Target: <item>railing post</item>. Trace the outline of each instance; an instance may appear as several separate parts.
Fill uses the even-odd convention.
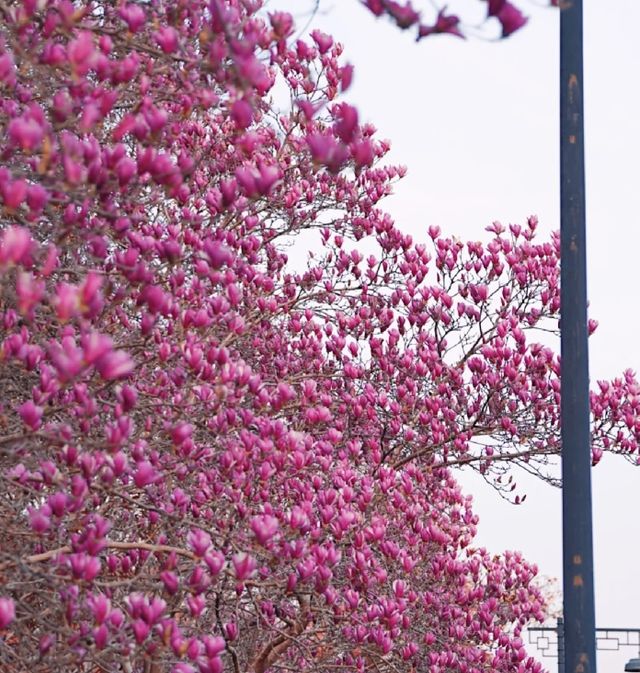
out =
[[[564,634],[564,621],[561,617],[557,619],[557,625],[556,629],[557,635],[558,668],[558,673],[565,673],[565,657]]]

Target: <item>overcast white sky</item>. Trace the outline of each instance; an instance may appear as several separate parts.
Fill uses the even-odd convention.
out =
[[[496,43],[435,36],[416,45],[409,35],[372,16],[354,0],[321,0],[321,10],[312,23],[345,44],[345,57],[357,67],[354,83],[346,98],[393,143],[390,162],[408,165],[409,173],[385,205],[402,229],[422,239],[429,225],[439,224],[444,232],[470,239],[480,238],[491,221],[523,222],[528,215],[537,214],[545,231],[559,228],[558,71],[558,13],[541,7],[537,0],[519,0],[519,4],[531,18],[529,25],[508,40]],[[639,369],[638,252],[640,248],[639,120],[640,92],[640,2],[636,0],[585,0],[585,73],[588,235],[590,312],[601,324],[591,343],[591,380],[614,377],[627,367]],[[640,469],[609,455],[593,472],[597,626],[640,628]],[[518,481],[529,496],[524,506],[509,506],[472,475],[461,475],[461,482],[474,496],[480,518],[479,542],[493,551],[518,548],[539,565],[542,574],[561,578],[561,493],[524,475]],[[638,653],[627,650],[599,655],[600,673],[622,671],[626,660]],[[287,9],[302,18],[313,3],[309,0],[270,0],[269,8]],[[476,0],[448,0],[449,8],[464,7],[482,13],[484,5]],[[414,6],[429,9],[429,0],[414,0]]]

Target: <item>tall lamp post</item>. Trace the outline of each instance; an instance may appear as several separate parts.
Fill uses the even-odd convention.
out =
[[[560,65],[561,200],[561,417],[563,500],[563,585],[564,607],[564,658],[566,673],[596,673],[595,615],[593,579],[590,426],[587,326],[584,144],[583,95],[582,0],[560,0]]]

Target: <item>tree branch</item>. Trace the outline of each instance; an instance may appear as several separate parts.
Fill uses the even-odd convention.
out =
[[[256,673],[263,673],[271,667],[278,658],[288,650],[291,645],[291,641],[298,637],[305,629],[309,621],[309,616],[310,600],[308,596],[299,597],[302,614],[300,618],[288,631],[282,633],[278,637],[266,644],[251,664],[251,669]]]
[[[185,549],[168,545],[156,544],[141,542],[128,542],[106,541],[106,548],[111,549],[128,550],[139,549],[149,551],[155,553],[169,553],[173,552],[180,556],[188,558],[195,561],[198,558],[193,553]],[[60,554],[67,554],[72,552],[71,546],[65,546],[29,556],[21,561],[30,564],[42,562],[46,561]],[[0,570],[13,566],[19,565],[19,562],[8,562],[0,565]]]

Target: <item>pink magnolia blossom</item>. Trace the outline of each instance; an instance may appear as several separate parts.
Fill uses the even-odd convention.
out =
[[[158,475],[153,466],[148,461],[144,461],[139,463],[133,477],[135,485],[140,489],[153,483],[158,479]]]
[[[292,33],[294,26],[293,16],[286,12],[277,11],[269,14],[270,21],[277,39],[285,39]]]
[[[14,87],[16,80],[16,71],[15,62],[11,53],[5,52],[0,54],[0,82],[9,87]]]
[[[347,64],[340,69],[340,79],[342,92],[346,92],[350,87],[353,81],[354,69],[353,65]]]
[[[333,38],[330,36],[318,30],[313,30],[311,36],[318,47],[321,54],[324,54],[330,50],[333,44]]]
[[[137,4],[132,2],[130,3],[125,3],[120,6],[119,14],[123,21],[125,21],[129,30],[133,33],[137,32],[142,28],[145,23],[146,18],[144,8]]]
[[[15,618],[15,603],[13,599],[5,596],[0,596],[0,630],[4,630],[12,623]]]
[[[384,6],[387,12],[396,22],[401,29],[406,29],[417,23],[420,19],[420,14],[414,10],[410,1],[403,5],[392,0],[386,0]]]
[[[11,210],[16,210],[25,202],[28,191],[28,183],[22,179],[10,180],[12,179],[7,179],[0,182],[0,194],[2,197],[5,207]]]
[[[235,577],[239,580],[244,580],[249,578],[254,574],[257,565],[255,559],[247,553],[242,552],[234,554],[232,558],[232,565]]]
[[[448,34],[463,38],[465,37],[460,28],[460,20],[457,15],[447,14],[443,8],[438,14],[436,21],[433,25],[428,25],[420,24],[418,32],[418,40],[435,34]]]
[[[26,197],[27,203],[31,211],[35,214],[40,214],[43,210],[49,200],[50,196],[47,190],[41,184],[30,184],[27,189],[27,193]]]
[[[29,152],[33,151],[39,147],[44,137],[44,130],[39,122],[35,119],[31,117],[20,117],[12,119],[8,128],[8,134],[11,141],[25,151]]]
[[[171,673],[196,673],[197,669],[193,666],[189,664],[185,663],[176,663],[171,670]]]
[[[90,32],[87,31],[79,33],[77,37],[69,42],[67,49],[67,55],[71,66],[74,72],[79,75],[85,75],[94,63],[95,50],[93,42],[93,38]]]
[[[167,26],[158,30],[154,35],[156,41],[161,48],[163,52],[168,54],[176,51],[178,46],[178,33],[172,26]]]
[[[67,283],[61,283],[57,289],[53,300],[58,320],[62,322],[66,322],[79,313],[80,305],[80,295],[79,288]]]
[[[337,120],[335,127],[337,136],[345,143],[348,144],[353,140],[358,127],[358,114],[356,109],[352,106],[343,103],[338,109],[336,116]]]
[[[502,32],[502,37],[504,38],[509,36],[524,26],[528,20],[519,9],[509,2],[504,2],[498,11],[496,11],[495,16],[501,24]]]
[[[109,628],[104,624],[102,624],[96,628],[92,632],[96,647],[98,650],[102,650],[106,648],[108,644],[109,640]]]
[[[70,500],[68,494],[63,492],[58,492],[53,494],[48,498],[47,503],[53,514],[58,517],[62,517],[66,510]]]
[[[112,609],[110,600],[105,594],[96,594],[90,598],[88,602],[92,612],[96,624],[101,625],[108,619]]]
[[[313,159],[319,163],[326,165],[331,172],[336,173],[341,169],[345,162],[348,155],[346,147],[329,134],[322,134],[318,133],[307,136],[307,142]]]
[[[210,239],[206,239],[203,244],[203,248],[210,262],[214,269],[219,269],[226,265],[231,264],[233,258],[230,250],[224,245],[217,241],[213,241]]]
[[[367,139],[360,141],[358,141],[352,144],[351,149],[352,156],[357,166],[361,168],[372,165],[375,159],[375,151],[371,142]]]
[[[12,225],[4,229],[0,238],[0,266],[23,264],[29,260],[29,254],[33,246],[33,243],[29,231],[25,228],[20,226]]]
[[[86,276],[80,287],[80,305],[83,315],[94,318],[101,309],[103,305],[103,298],[100,289],[103,283],[103,278],[100,274],[90,271]]]
[[[187,538],[189,545],[196,555],[197,557],[203,557],[211,545],[211,538],[209,534],[202,530],[198,529],[194,529],[189,534]]]
[[[134,361],[126,351],[120,350],[117,350],[108,352],[97,360],[95,364],[96,369],[102,378],[108,381],[127,377],[133,372],[135,365]]]
[[[278,531],[279,525],[277,518],[269,515],[262,515],[253,518],[251,524],[251,528],[256,538],[261,545],[264,545],[270,541]]]
[[[36,430],[40,427],[43,414],[43,409],[35,404],[30,400],[21,405],[18,411],[24,423],[32,430]]]
[[[24,315],[28,315],[32,313],[33,309],[39,304],[43,297],[45,292],[45,286],[43,282],[35,278],[34,275],[28,272],[20,272],[17,277],[15,289],[18,300],[17,306],[19,311]]]
[[[50,507],[46,506],[38,509],[31,509],[29,516],[30,528],[35,532],[41,534],[49,530],[51,523],[50,515],[51,513]]]
[[[84,364],[83,357],[83,350],[77,347],[72,337],[66,336],[60,342],[55,341],[48,344],[48,356],[61,381],[66,382],[76,377],[83,368]]]
[[[82,339],[82,352],[84,360],[87,364],[92,364],[98,361],[112,351],[113,345],[112,339],[106,335],[93,331],[84,335]]]
[[[251,124],[253,119],[253,110],[251,106],[247,101],[241,99],[234,102],[231,108],[231,116],[239,128],[244,129],[248,128]]]

